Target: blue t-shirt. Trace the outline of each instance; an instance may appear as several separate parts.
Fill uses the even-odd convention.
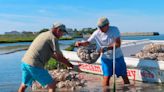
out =
[[[105,33],[100,31],[102,30],[98,29],[90,36],[90,38],[86,41],[91,42],[96,42],[96,43],[98,47],[99,48],[103,47],[108,46],[114,42],[116,38],[120,37],[120,33],[118,28],[113,26],[110,26],[108,31]],[[102,58],[114,59],[113,58],[113,50],[109,50],[109,51],[104,52],[102,56]],[[116,55],[115,58],[119,58],[119,57],[123,56],[123,54],[120,47],[115,49],[116,53],[115,51]]]

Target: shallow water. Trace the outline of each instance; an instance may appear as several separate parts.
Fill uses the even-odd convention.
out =
[[[26,51],[21,51],[16,53],[4,55],[0,55],[0,74],[0,92],[16,92],[21,82],[21,69],[20,71],[21,58],[25,52]],[[135,81],[131,81],[132,86],[124,86],[121,79],[117,79],[116,88],[117,91],[115,92],[163,92],[164,90],[164,88],[162,84],[158,84],[144,83]],[[102,76],[96,75],[91,74],[83,73],[84,74],[79,77],[88,80],[87,85],[87,87],[85,87],[79,90],[75,90],[78,92],[103,92],[103,88],[101,86],[101,80]],[[112,78],[110,83],[111,87],[110,88],[111,92],[112,92],[112,87],[113,83],[112,82]],[[29,87],[27,92],[31,91]]]
[[[121,83],[117,83],[116,86],[116,92],[163,92],[164,91],[164,87],[163,89],[162,85],[156,84],[145,83],[139,82],[135,82],[135,84],[132,83],[130,86],[125,86],[125,85]],[[113,84],[110,88],[109,86],[109,90],[112,92],[113,92],[113,89],[112,86],[113,88]],[[103,88],[99,88],[99,90],[101,89]],[[101,92],[103,91],[98,91]]]
[[[79,78],[78,76],[79,79],[85,80],[85,86],[81,88],[76,88],[73,90],[71,86],[71,88],[69,87],[65,88],[67,87],[61,88],[59,89],[58,87],[57,92],[69,92],[67,91],[72,92],[113,92],[113,80],[111,77],[110,86],[111,87],[102,87],[101,83],[102,79],[102,76],[101,75],[97,75],[88,73],[83,73],[85,72],[78,73],[76,71],[76,74],[78,74]],[[164,88],[162,84],[159,84],[145,83],[137,81],[130,80],[130,83],[132,84],[126,85],[128,84],[124,85],[122,79],[123,78],[116,78],[116,91],[114,92],[163,92]],[[43,89],[35,89],[35,91],[43,91]],[[45,92],[45,89],[44,90]]]
[[[25,52],[26,51],[19,51],[21,52],[11,53],[13,54],[0,55],[0,92],[16,92],[21,82],[21,59]],[[142,83],[142,82],[135,81],[131,81],[131,85],[129,86],[124,86],[122,80],[118,78],[117,80],[116,87],[116,92],[164,92],[164,85],[162,84]],[[88,86],[74,91],[79,92],[103,92],[103,89],[101,85],[101,80],[102,76],[96,75],[91,74],[83,73],[83,75],[81,75],[81,78],[88,80],[88,81],[86,85]],[[109,92],[113,92],[113,86],[112,79],[110,85],[111,85],[108,89],[111,91]],[[31,91],[29,87],[27,92],[29,92]],[[58,89],[56,90],[60,91],[60,89]],[[61,92],[63,92],[62,90]]]
[[[164,85],[162,84],[149,83],[145,83],[137,81],[130,80],[130,85],[124,85],[122,79],[123,78],[116,78],[116,92],[164,92],[164,87],[163,87]],[[84,77],[81,77],[88,80],[87,85],[88,86],[76,91],[83,92],[113,92],[113,80],[111,77],[110,86],[111,87],[106,87],[106,90],[103,90],[103,88],[101,84],[102,78],[102,76],[98,75],[91,74],[87,74],[83,73],[84,74],[80,75]]]

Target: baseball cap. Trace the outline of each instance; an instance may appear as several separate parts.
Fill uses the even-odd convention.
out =
[[[64,32],[68,34],[68,31],[67,33],[66,28],[64,24],[60,23],[54,23],[53,26],[53,28],[60,28],[62,32]]]
[[[101,17],[98,21],[97,25],[99,26],[97,27],[102,27],[106,25],[107,24],[109,24],[109,20],[105,17]]]

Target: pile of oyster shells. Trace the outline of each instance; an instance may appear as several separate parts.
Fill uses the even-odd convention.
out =
[[[100,53],[96,50],[96,46],[92,45],[88,45],[90,46],[84,46],[86,47],[82,46],[77,49],[77,54],[78,56],[83,62],[91,64],[91,63],[95,63],[99,57],[100,55]]]
[[[54,78],[57,83],[56,85],[57,89],[61,89],[62,91],[62,88],[69,90],[73,90],[72,91],[76,89],[79,89],[86,86],[86,80],[82,79],[80,79],[78,78],[78,74],[77,72],[64,69],[60,69],[49,71],[50,75]],[[42,90],[42,92],[45,88],[42,87],[38,82],[34,82],[32,86],[32,90],[35,91]]]
[[[153,60],[164,61],[164,44],[159,44],[151,43],[151,44],[144,46],[143,50],[142,50],[139,52],[135,54],[135,57],[142,59],[148,59]]]

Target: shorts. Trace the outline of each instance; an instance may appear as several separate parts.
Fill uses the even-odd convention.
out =
[[[50,74],[49,75],[48,71],[42,68],[30,66],[30,65],[23,62],[22,63],[21,67],[22,65],[22,83],[23,83],[27,86],[32,86],[32,83],[35,81],[39,82],[44,88],[47,84],[53,83],[52,82],[54,81]]]
[[[118,76],[116,77],[123,76],[123,77],[127,76],[127,73],[126,64],[124,60],[124,57],[123,56],[119,58],[116,58],[115,63],[115,74]],[[113,59],[101,58],[102,68],[104,77],[105,76],[112,76],[113,74]]]

